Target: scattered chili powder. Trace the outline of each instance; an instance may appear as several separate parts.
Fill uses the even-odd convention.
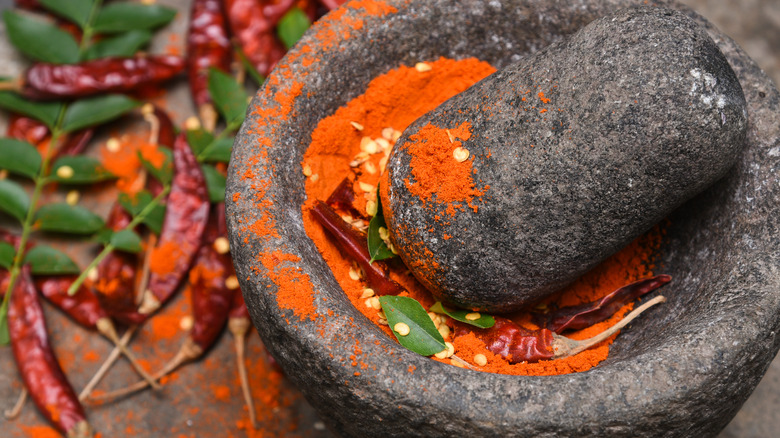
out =
[[[180,256],[181,250],[174,240],[162,244],[154,248],[151,257],[150,270],[155,273],[160,274],[170,273],[176,266],[176,262]]]
[[[356,167],[349,165],[361,151],[362,138],[381,139],[383,129],[403,130],[416,119],[493,71],[489,65],[473,59],[456,61],[443,58],[429,63],[432,67],[431,71],[420,72],[410,67],[400,67],[374,79],[363,95],[357,97],[329,117],[322,119],[312,135],[312,141],[301,164],[303,169],[312,169],[305,185],[307,200],[302,208],[305,228],[347,296],[358,310],[392,337],[390,328],[379,323],[379,313],[361,298],[367,285],[349,276],[354,261],[344,258],[336,245],[307,212],[316,200],[326,199],[346,175],[354,175],[356,198],[354,207],[365,213],[367,201],[375,199],[375,189],[368,193],[363,187],[376,187],[381,175],[367,171],[366,162],[380,168],[383,153],[369,154],[368,160]],[[410,191],[429,204],[448,204],[447,214],[453,214],[455,208],[474,207],[472,199],[481,196],[486,187],[479,190],[475,188],[469,159],[460,164],[453,159],[452,151],[471,135],[470,125],[465,123],[457,127],[425,126],[405,145],[412,150],[413,181],[406,182]],[[663,233],[660,226],[640,237],[564,290],[541,304],[567,306],[595,300],[626,284],[652,275],[654,253],[660,244]],[[481,354],[487,358],[487,364],[479,369],[489,372],[518,375],[551,375],[585,371],[606,359],[613,338],[594,348],[568,358],[529,364],[510,364],[504,359],[486,350],[483,343],[472,334],[452,340],[456,355],[474,365],[474,355]],[[391,272],[391,277],[407,289],[409,295],[428,309],[435,301],[425,288],[412,276],[397,269]],[[608,320],[578,332],[566,334],[574,339],[588,338],[613,325],[634,306],[629,303]],[[440,160],[446,160],[452,174],[433,173],[430,169],[441,168]],[[519,318],[520,323],[530,329],[538,328],[530,322],[530,314]],[[363,125],[359,132],[351,122]],[[540,92],[539,98],[544,102],[547,98]],[[435,359],[450,364],[450,359]],[[463,169],[455,169],[455,164],[463,165]]]

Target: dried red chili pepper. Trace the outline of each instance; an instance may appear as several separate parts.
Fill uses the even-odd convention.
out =
[[[354,182],[350,177],[345,177],[331,194],[326,201],[327,204],[339,209],[350,212],[353,217],[360,218],[365,220],[368,218],[354,206],[355,192],[353,186]]]
[[[659,275],[651,278],[640,280],[620,288],[598,300],[580,305],[561,308],[547,313],[534,313],[534,321],[537,325],[545,327],[554,332],[560,333],[566,330],[579,330],[603,321],[609,318],[621,308],[630,302],[662,286],[671,281],[671,277],[667,275]]]
[[[619,331],[648,308],[665,301],[664,296],[657,296],[638,307],[616,324],[599,334],[591,338],[583,340],[574,340],[557,334],[548,329],[530,330],[522,327],[507,318],[495,317],[495,323],[493,327],[486,329],[479,329],[456,321],[455,338],[471,333],[484,342],[488,350],[505,358],[511,363],[532,362],[573,356],[602,342]]]
[[[15,5],[20,8],[32,10],[40,9],[41,7],[40,3],[36,0],[14,0]]]
[[[22,94],[32,99],[78,98],[108,92],[128,92],[140,87],[161,83],[179,74],[185,67],[184,61],[181,57],[169,55],[155,55],[151,56],[139,56],[124,58],[105,58],[74,64],[61,65],[45,63],[37,63],[27,70],[22,88]]]
[[[6,135],[11,138],[25,141],[36,146],[40,144],[49,137],[50,132],[47,126],[43,123],[37,120],[24,116],[11,113]]]
[[[187,64],[190,90],[199,113],[202,122],[207,131],[213,131],[216,124],[217,114],[213,106],[208,87],[208,68],[215,68],[224,72],[229,72],[232,60],[232,48],[227,30],[226,21],[220,0],[194,0],[192,3],[190,24],[187,39]]]
[[[29,267],[25,266],[22,270],[10,299],[8,314],[8,325],[13,353],[21,376],[29,393],[39,410],[56,428],[69,437],[92,437],[93,432],[87,421],[83,408],[79,402],[73,389],[66,378],[49,343],[44,314],[30,276]]]
[[[348,0],[318,0],[320,3],[330,10],[333,10],[337,8],[346,2]]]
[[[63,156],[71,156],[81,154],[86,148],[94,134],[94,128],[88,128],[76,132],[67,136],[67,138],[54,154],[54,159]]]
[[[166,214],[158,244],[153,253],[153,266],[148,288],[145,292],[139,312],[148,315],[155,311],[172,297],[198,250],[208,218],[209,201],[203,173],[195,157],[187,143],[185,134],[181,132],[174,143],[173,152],[174,176],[167,204]],[[171,269],[159,270],[163,261]]]
[[[275,35],[274,28],[281,16],[267,16],[264,11],[264,2],[257,0],[225,0],[224,3],[231,31],[246,56],[260,74],[267,76],[275,65],[284,55],[286,51]]]
[[[333,236],[341,249],[350,257],[357,262],[365,274],[366,280],[377,295],[396,295],[404,291],[403,287],[390,278],[387,265],[378,261],[370,262],[371,258],[369,253],[365,234],[344,221],[329,205],[321,201],[317,201],[311,211],[312,216]]]

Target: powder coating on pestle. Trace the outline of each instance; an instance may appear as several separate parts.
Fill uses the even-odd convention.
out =
[[[496,313],[514,311],[560,290],[667,216],[671,211],[721,178],[736,160],[745,142],[747,125],[746,102],[738,80],[719,48],[697,24],[681,13],[661,8],[642,7],[623,10],[595,21],[577,33],[494,74],[419,119],[405,131],[392,152],[381,187],[384,212],[394,247],[415,276],[439,299],[451,305]],[[466,161],[456,160],[453,154],[463,157],[462,149],[469,151]]]

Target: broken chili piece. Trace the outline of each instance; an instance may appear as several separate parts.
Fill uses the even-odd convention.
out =
[[[139,56],[124,58],[105,58],[74,64],[60,64],[37,63],[27,70],[22,90],[23,95],[32,99],[78,98],[107,92],[128,92],[144,86],[158,84],[172,78],[183,71],[185,64],[181,57],[169,55],[154,55],[152,56]]]
[[[29,266],[23,267],[11,297],[8,312],[8,326],[14,357],[26,388],[39,410],[57,429],[70,438],[93,437],[93,432],[88,423],[82,406],[79,402],[75,393],[65,376],[50,345],[43,311],[30,276]]]
[[[389,277],[389,266],[379,261],[370,262],[371,258],[368,250],[366,234],[344,221],[335,210],[322,201],[317,201],[311,211],[312,216],[332,235],[343,252],[358,263],[365,275],[367,282],[377,295],[397,295],[405,289]]]
[[[32,118],[12,113],[10,116],[7,131],[8,137],[24,141],[37,146],[47,139],[50,133],[48,128],[44,123]]]
[[[192,262],[200,246],[204,230],[208,219],[209,201],[204,175],[193,153],[187,143],[185,134],[181,133],[175,140],[173,150],[173,159],[174,175],[170,193],[168,199],[166,213],[159,241],[152,254],[151,272],[148,289],[144,293],[143,302],[138,312],[149,315],[155,311],[172,297]]]

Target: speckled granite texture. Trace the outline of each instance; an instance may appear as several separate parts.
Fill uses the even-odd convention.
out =
[[[662,250],[662,264],[676,280],[664,289],[669,302],[650,311],[617,338],[609,359],[590,372],[554,377],[517,377],[477,373],[434,362],[405,350],[365,320],[344,297],[330,271],[302,229],[303,176],[299,164],[316,122],[361,92],[371,78],[394,67],[444,55],[452,57],[476,56],[502,67],[572,33],[598,17],[636,2],[612,0],[583,2],[501,1],[484,2],[419,0],[410,2],[388,1],[398,9],[381,17],[354,6],[343,18],[361,19],[360,28],[348,21],[319,23],[337,34],[350,33],[350,40],[316,49],[317,63],[306,62],[308,57],[288,58],[256,100],[234,151],[228,183],[228,217],[238,273],[255,322],[270,351],[335,433],[347,436],[677,436],[712,436],[725,426],[755,387],[780,346],[776,336],[780,323],[777,216],[780,186],[774,171],[780,161],[780,96],[769,80],[733,42],[708,25],[708,31],[734,68],[748,102],[749,122],[747,146],[723,180],[673,213],[667,243]],[[277,285],[257,257],[272,251],[294,255],[300,262],[280,261],[269,269],[291,268],[316,292],[317,319],[301,319],[277,305]],[[301,87],[290,117],[261,125],[259,119],[281,106],[296,84],[290,78],[297,78]],[[251,234],[246,225],[260,219],[271,219],[273,234]],[[310,33],[303,43],[317,45]],[[357,371],[351,357],[355,355],[361,366]]]

